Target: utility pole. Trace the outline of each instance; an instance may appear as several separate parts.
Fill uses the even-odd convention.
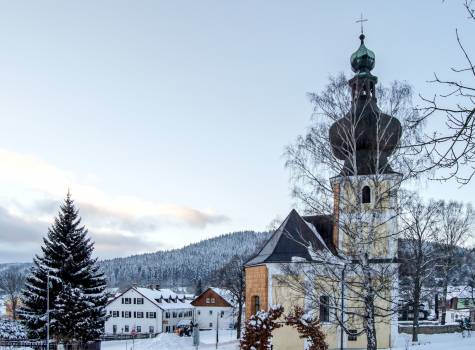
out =
[[[343,350],[344,346],[344,332],[345,334],[344,327],[344,309],[345,283],[345,270],[347,265],[345,263],[342,271],[341,284],[341,318],[340,323],[341,321],[340,340],[340,349]]]
[[[216,318],[217,316],[216,329],[216,349],[218,348],[219,338],[219,312],[217,309],[217,314]]]

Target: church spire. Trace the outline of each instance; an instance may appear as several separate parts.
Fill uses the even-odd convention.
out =
[[[351,55],[350,61],[352,70],[356,74],[349,81],[352,93],[351,110],[343,117],[336,121],[330,128],[330,140],[334,156],[345,162],[341,175],[345,176],[358,175],[368,175],[380,173],[394,173],[388,162],[388,157],[393,153],[400,139],[402,130],[401,125],[398,119],[385,114],[378,108],[375,89],[378,78],[371,73],[375,65],[375,53],[365,46],[365,36],[363,32],[359,37],[361,46]]]
[[[375,86],[377,82],[378,78],[370,73],[375,66],[375,56],[374,52],[367,48],[364,42],[365,36],[362,32],[359,37],[361,43],[358,49],[351,55],[350,59],[351,67],[355,75],[349,82],[352,89],[353,102],[360,97],[367,98],[375,98]]]

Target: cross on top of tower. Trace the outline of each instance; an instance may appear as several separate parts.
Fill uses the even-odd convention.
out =
[[[363,15],[361,12],[360,19],[356,21],[356,23],[360,23],[361,27],[361,34],[365,33],[364,32],[364,30],[363,23],[368,21],[368,19],[364,19],[363,16]]]

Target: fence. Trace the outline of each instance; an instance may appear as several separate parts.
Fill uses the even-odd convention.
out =
[[[452,333],[461,332],[460,326],[457,324],[449,324],[447,325],[423,325],[419,326],[418,334],[431,334]],[[412,325],[399,325],[399,333],[412,334]],[[475,323],[472,323],[472,329],[475,329]]]
[[[107,334],[102,336],[101,339],[103,341],[126,340],[139,339],[153,338],[155,337],[160,333],[137,333],[136,335],[126,334],[122,334],[118,333],[120,334]]]
[[[16,340],[0,340],[0,349],[3,350],[17,348],[28,348],[36,350],[47,350],[47,346],[45,341]],[[93,342],[87,342],[83,343],[79,342],[63,343],[58,344],[58,343],[51,342],[49,345],[49,350],[101,350],[101,341],[95,341]]]

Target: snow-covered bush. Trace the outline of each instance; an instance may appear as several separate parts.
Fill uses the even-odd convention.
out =
[[[21,323],[17,321],[7,320],[0,320],[0,340],[19,340],[26,339],[27,337],[26,331],[24,327]]]
[[[243,337],[241,341],[241,350],[270,350],[270,341],[272,337],[272,331],[283,326],[276,321],[282,316],[284,310],[283,306],[276,305],[271,307],[269,312],[259,311],[254,315],[252,315],[245,325],[245,329]]]

